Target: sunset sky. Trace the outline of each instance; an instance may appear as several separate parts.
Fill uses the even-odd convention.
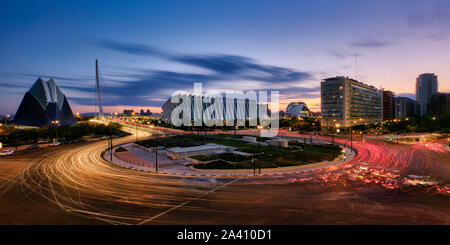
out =
[[[439,91],[450,92],[450,1],[377,0],[373,1],[330,0],[302,1],[267,0],[177,1],[2,1],[0,12],[0,114],[14,114],[24,94],[39,77],[54,78],[68,98],[74,112],[94,112],[95,74],[95,59],[99,59],[106,108],[108,112],[120,111],[125,108],[146,109],[156,112],[175,90],[193,90],[193,82],[202,82],[205,89],[220,90],[280,90],[281,108],[293,101],[304,101],[314,111],[320,111],[320,81],[325,78],[338,75],[350,76],[363,82],[411,97],[415,92],[415,79],[420,73],[431,72],[438,74]]]

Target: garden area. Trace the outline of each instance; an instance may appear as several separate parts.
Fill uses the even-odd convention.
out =
[[[286,148],[264,144],[250,143],[241,140],[242,136],[228,135],[179,135],[169,137],[157,138],[139,142],[139,144],[145,147],[150,147],[163,146],[167,148],[176,147],[185,147],[198,146],[210,143],[214,143],[227,146],[236,147],[237,151],[253,154],[254,155],[248,156],[231,153],[225,153],[209,155],[202,155],[190,156],[194,159],[204,163],[193,164],[195,168],[204,169],[250,169],[254,168],[254,163],[259,168],[259,161],[258,157],[260,156],[261,168],[271,168],[302,165],[324,161],[332,161],[340,155],[342,150],[338,145],[326,144],[320,145],[303,143],[296,141],[289,141],[289,147]],[[269,138],[258,138],[262,143]]]
[[[7,126],[0,127],[0,142],[2,142],[4,146],[16,146],[24,144],[43,143],[52,142],[56,140],[62,143],[80,141],[86,140],[86,138],[99,138],[99,137],[112,135],[121,136],[128,135],[128,133],[121,131],[121,124],[113,123],[108,125],[102,124],[98,124],[87,122],[80,122],[70,126],[50,126],[35,128],[27,128],[23,129]]]

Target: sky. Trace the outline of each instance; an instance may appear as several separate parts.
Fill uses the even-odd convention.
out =
[[[16,1],[3,1],[0,10],[0,114],[14,114],[27,90],[39,77],[54,78],[68,98],[73,112],[95,112],[95,59],[99,60],[104,110],[108,112],[121,112],[124,108],[143,109],[159,113],[164,102],[177,90],[193,90],[194,82],[202,82],[206,91],[280,91],[280,108],[284,109],[289,102],[304,101],[312,111],[320,111],[320,81],[325,78],[341,75],[352,77],[368,84],[414,98],[415,80],[419,74],[431,72],[438,75],[439,91],[450,92],[450,0],[310,0],[224,0],[204,1],[196,0],[132,1],[96,0],[80,1]]]

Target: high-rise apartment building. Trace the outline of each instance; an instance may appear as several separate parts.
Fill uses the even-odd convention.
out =
[[[428,109],[429,109],[429,114],[434,115],[442,115],[450,113],[450,93],[436,93],[430,97],[430,101]]]
[[[438,80],[437,76],[433,73],[425,73],[425,74],[418,75],[420,76],[416,79],[416,100],[419,105],[419,110],[418,115],[421,116],[425,115],[428,113],[428,109],[429,101],[431,96],[437,93],[438,89]]]
[[[346,77],[340,76],[324,79],[321,83],[321,111],[322,115],[321,126],[324,131],[335,132],[334,129],[344,129],[352,126],[364,124],[372,124],[382,122],[383,111],[382,108],[382,92],[374,87],[369,85],[364,84],[356,80]]]
[[[392,91],[386,90],[382,90],[383,102],[383,120],[390,120],[394,118],[394,94]]]

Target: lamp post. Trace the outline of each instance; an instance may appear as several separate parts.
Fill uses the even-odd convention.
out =
[[[260,141],[258,141],[258,145],[259,157],[259,165],[258,163],[259,167],[259,174],[261,174],[261,156],[260,145]]]
[[[158,154],[157,150],[157,146],[155,146],[155,168],[157,173],[158,171],[158,155],[156,154]]]
[[[19,131],[20,130],[16,129],[17,140],[16,149],[17,151],[19,144]]]
[[[352,141],[352,137],[353,131],[352,126],[352,122],[350,122],[350,143],[351,147],[350,145],[351,152],[353,152]]]
[[[339,129],[340,125],[341,124],[337,123],[335,124],[336,130],[336,134],[340,132],[340,127]],[[333,134],[333,136],[332,143],[335,144],[335,134]]]
[[[346,161],[346,151],[345,150],[346,144],[344,144],[344,149],[342,151],[344,162]]]
[[[261,137],[258,141],[258,160],[259,170],[259,174],[261,174],[261,154],[260,147],[260,143]],[[261,135],[260,132],[261,128],[263,127],[261,126],[256,127],[258,128],[259,136]]]
[[[52,125],[56,127],[58,125],[59,121],[57,120],[53,120],[55,121],[51,121]],[[55,127],[56,139],[58,142],[58,131]]]
[[[254,176],[256,173],[256,165],[254,157],[252,157],[252,162],[254,169]]]
[[[110,161],[112,161],[113,144],[112,131],[112,124],[110,127]]]
[[[138,138],[137,125],[137,121],[135,117],[134,120],[135,125],[136,137],[136,143],[138,143]],[[133,117],[135,114],[134,110],[131,114]]]

